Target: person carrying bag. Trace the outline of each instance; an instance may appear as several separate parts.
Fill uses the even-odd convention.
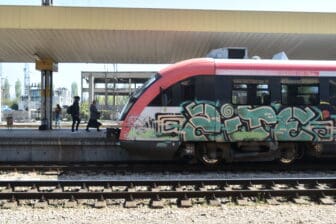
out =
[[[89,133],[89,129],[90,127],[97,128],[97,131],[100,131],[99,127],[102,125],[98,120],[99,119],[101,114],[100,113],[97,109],[96,104],[96,100],[93,100],[92,104],[90,106],[90,118],[86,128],[86,132],[87,130]]]

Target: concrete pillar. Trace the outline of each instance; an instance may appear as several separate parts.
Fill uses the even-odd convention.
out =
[[[84,97],[83,92],[84,94],[83,87],[84,86],[83,83],[84,77],[82,72],[81,74],[81,98],[79,98],[83,101],[82,102],[84,101]]]
[[[39,129],[47,130],[51,130],[52,128],[52,123],[53,119],[52,114],[53,110],[52,105],[53,92],[53,88],[52,71],[42,70],[41,73],[41,128]]]
[[[129,96],[131,96],[132,90],[132,81],[130,77],[129,79]]]
[[[41,106],[40,110],[41,114],[41,123],[40,130],[51,130],[52,128],[52,122],[53,122],[52,118],[53,107],[52,109],[53,87],[53,76],[52,78],[53,71],[57,72],[58,70],[58,64],[53,62],[53,60],[49,59],[41,59],[36,55],[37,58],[35,63],[36,69],[41,71]]]
[[[2,63],[0,63],[0,122],[2,122],[2,109],[1,111],[2,105],[2,101],[1,103],[2,99]]]
[[[116,101],[116,97],[117,93],[116,90],[116,83],[117,79],[114,79],[113,84],[113,120],[116,120],[117,118],[117,114]]]
[[[105,107],[104,105],[105,111],[107,109],[108,101],[108,84],[107,73],[105,73]]]
[[[89,77],[89,105],[91,104],[94,98],[94,87],[95,89],[94,84],[94,79],[92,73],[91,73]]]
[[[115,100],[116,102],[116,94],[117,96],[116,87],[116,80],[114,80],[113,87],[113,108],[115,108],[116,104]]]

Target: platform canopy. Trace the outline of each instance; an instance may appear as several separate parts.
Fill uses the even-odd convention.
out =
[[[37,55],[42,58],[50,58],[57,62],[117,63],[171,63],[190,58],[203,57],[212,49],[226,47],[247,47],[249,57],[257,55],[263,58],[271,58],[273,54],[284,50],[290,59],[303,59],[336,60],[336,13],[330,13],[231,11],[159,9],[107,8],[22,6],[0,6],[0,62],[33,62]]]

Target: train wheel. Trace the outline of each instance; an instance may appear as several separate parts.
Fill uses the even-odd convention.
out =
[[[280,155],[279,162],[283,164],[292,164],[298,157],[298,149],[295,143],[287,143],[289,144],[284,144],[281,146],[280,147]]]
[[[213,166],[217,165],[222,161],[220,160],[222,159],[218,158],[216,146],[210,143],[201,143],[197,145],[197,159],[203,164],[209,166]]]

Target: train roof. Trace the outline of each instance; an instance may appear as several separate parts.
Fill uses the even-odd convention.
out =
[[[214,59],[216,65],[216,69],[221,68],[239,69],[258,70],[300,70],[323,71],[336,71],[336,61],[324,61],[302,60],[261,60],[249,59],[245,60],[219,59]]]
[[[171,65],[160,71],[163,76],[174,73],[214,74],[219,75],[234,75],[281,76],[336,76],[336,61],[325,61],[303,60],[280,60],[236,59],[224,59],[202,58],[195,59],[191,59],[179,62],[175,64]]]

